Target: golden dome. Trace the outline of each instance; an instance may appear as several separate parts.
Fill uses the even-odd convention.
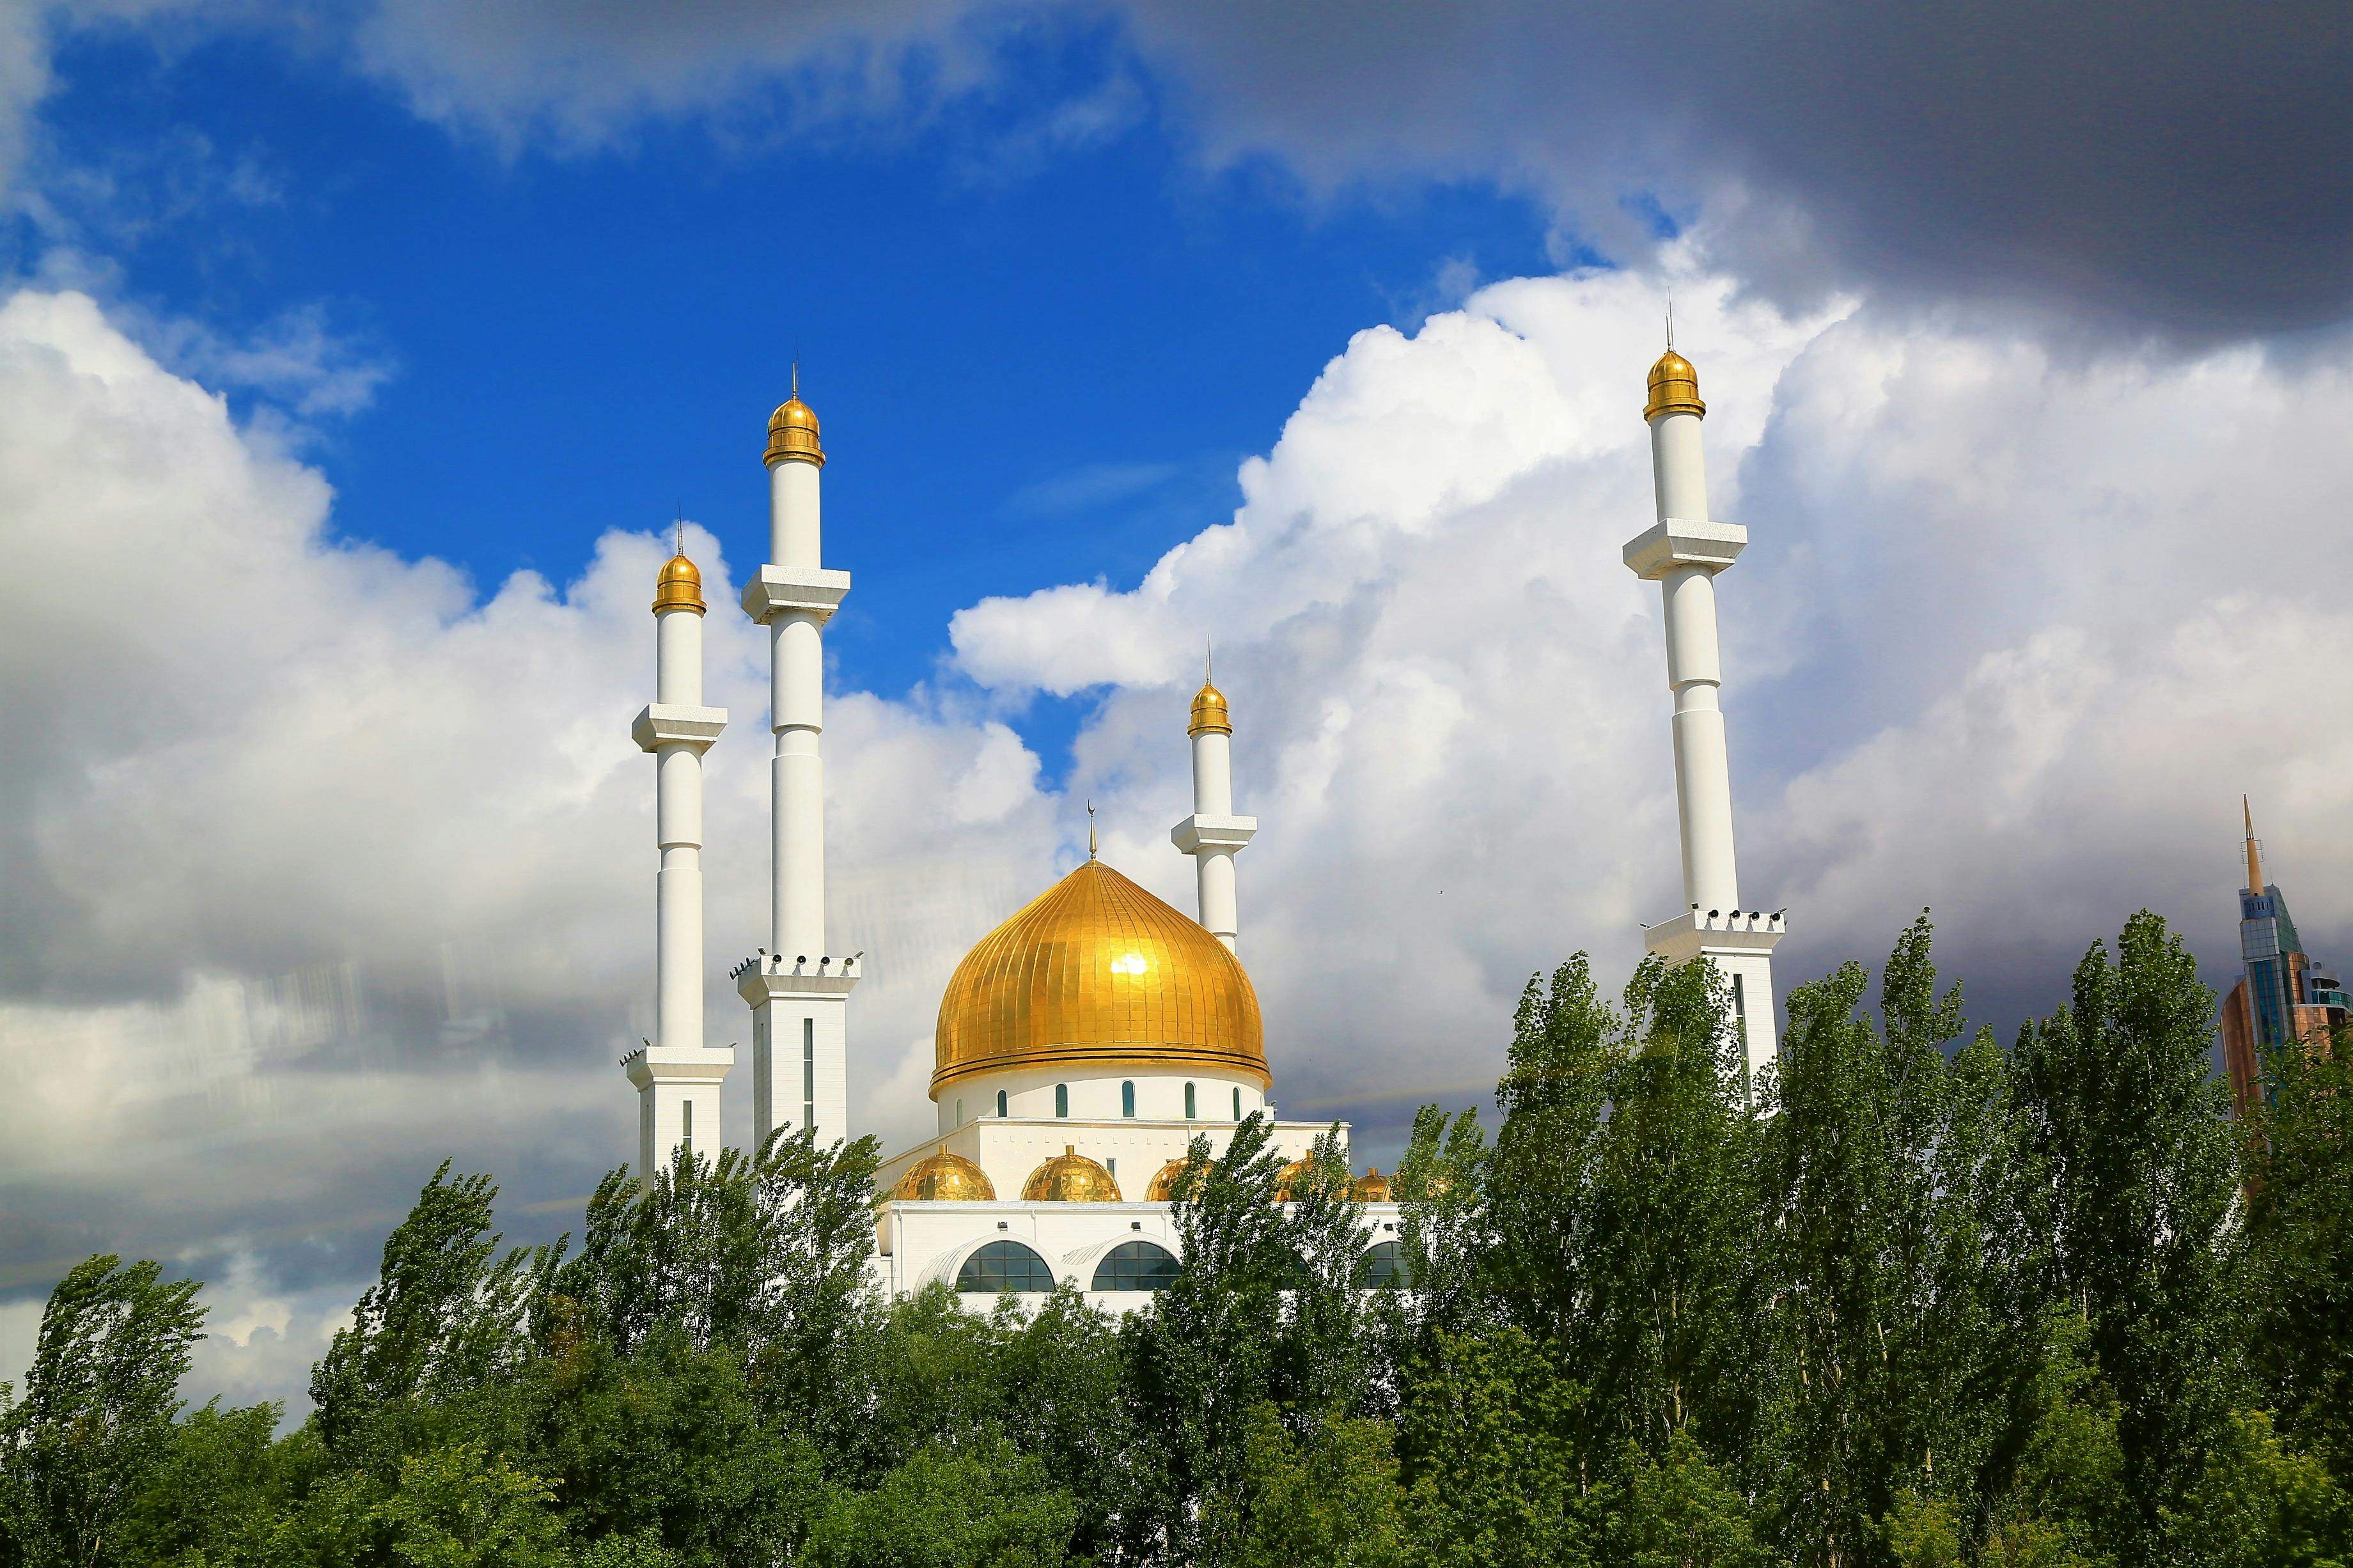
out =
[[[1206,683],[1192,700],[1188,730],[1189,737],[1209,732],[1230,735],[1232,731],[1226,698],[1214,685]]]
[[[1033,1172],[1023,1185],[1022,1199],[1026,1202],[1119,1202],[1123,1200],[1116,1180],[1105,1167],[1089,1158],[1076,1154],[1073,1146],[1066,1145],[1064,1154],[1049,1159]]]
[[[1187,1157],[1178,1157],[1165,1163],[1152,1180],[1147,1190],[1146,1202],[1173,1202],[1175,1184],[1190,1163]],[[1202,1171],[1204,1178],[1214,1164],[1214,1161],[1203,1161]]]
[[[914,1163],[902,1176],[892,1190],[892,1198],[904,1201],[996,1201],[995,1188],[985,1172],[968,1159],[947,1152],[943,1145],[936,1153]]]
[[[797,397],[797,384],[794,395],[776,409],[768,424],[768,441],[764,461],[770,468],[786,460],[804,460],[821,468],[826,460],[820,445],[818,420],[811,408]]]
[[[1240,1076],[1268,1085],[1260,1006],[1250,982],[1233,954],[1201,926],[1100,861],[1089,859],[997,928],[965,956],[948,983],[938,1014],[934,1099],[948,1082],[969,1075],[1017,1067],[1090,1070],[1127,1066],[1179,1073],[1189,1069]]]
[[[1655,363],[1647,375],[1648,397],[1643,416],[1647,421],[1669,412],[1686,412],[1704,417],[1705,406],[1700,397],[1694,366],[1670,347]]]
[[[1391,1200],[1391,1184],[1375,1165],[1366,1173],[1353,1184],[1352,1194],[1356,1201],[1366,1203],[1385,1203]]]
[[[658,615],[666,610],[683,609],[702,614],[707,610],[701,591],[702,582],[698,569],[686,556],[678,553],[660,569],[652,610]]]

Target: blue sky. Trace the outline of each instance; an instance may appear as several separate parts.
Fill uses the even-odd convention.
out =
[[[2325,714],[2353,654],[2353,612],[2326,573],[2262,576],[2247,563],[2335,559],[2353,452],[2318,436],[2353,422],[2353,107],[2341,17],[2267,14],[2217,37],[2196,5],[2088,14],[1991,0],[1960,26],[1935,8],[1618,6],[1491,0],[1416,10],[1306,0],[1183,9],[1111,0],[882,0],[649,7],[617,0],[0,0],[0,548],[40,569],[0,575],[1,1379],[21,1364],[47,1285],[91,1249],[152,1254],[207,1280],[216,1316],[194,1392],[292,1397],[407,1198],[440,1158],[500,1175],[513,1236],[551,1237],[632,1139],[616,1056],[651,1026],[651,776],[626,733],[653,673],[646,598],[675,507],[738,575],[764,553],[763,427],[798,353],[826,437],[826,559],[858,583],[827,635],[831,919],[870,962],[852,1020],[851,1116],[895,1149],[922,1134],[936,1000],[958,955],[1082,853],[1092,800],[1112,862],[1183,908],[1193,895],[1166,826],[1187,807],[1183,709],[1207,638],[1235,712],[1238,805],[1262,823],[1240,868],[1243,935],[1285,1110],[1353,1121],[1358,1162],[1390,1164],[1416,1105],[1482,1099],[1527,976],[1582,950],[1614,988],[1678,890],[1657,598],[1619,560],[1651,510],[1640,391],[1669,292],[1705,392],[1712,506],[1753,538],[1720,589],[1744,897],[1792,912],[1781,986],[1878,954],[1924,905],[1975,1020],[2003,1034],[2058,1002],[2084,950],[2145,905],[2174,918],[2216,986],[2233,979],[2240,792],[2316,952],[2353,954],[2353,762]],[[762,939],[767,855],[760,635],[714,605],[710,681],[733,724],[710,755],[710,1028],[742,1035],[724,967]]]
[[[1037,39],[996,91],[918,127],[736,132],[703,121],[638,127],[604,148],[504,148],[421,122],[390,91],[265,34],[171,38],[107,28],[62,47],[46,121],[57,158],[106,173],[104,191],[58,205],[109,247],[123,300],[231,334],[263,333],[289,310],[316,310],[351,363],[384,373],[368,406],[315,426],[314,458],[335,486],[341,532],[464,564],[487,586],[524,566],[568,582],[607,527],[652,528],[680,505],[748,561],[765,538],[758,454],[797,348],[827,436],[828,559],[856,573],[860,590],[828,636],[845,680],[889,691],[934,677],[948,615],[977,597],[1097,577],[1130,586],[1167,546],[1232,511],[1239,460],[1266,447],[1308,383],[1357,329],[1454,304],[1476,279],[1547,270],[1546,215],[1531,201],[1470,180],[1316,194],[1267,158],[1208,172],[1142,85],[1109,125],[1050,150],[1020,145],[1103,71],[1111,43],[1097,30]],[[1050,753],[1069,740],[1071,715],[1051,702],[1022,719]],[[19,220],[20,258],[37,256],[43,237]]]

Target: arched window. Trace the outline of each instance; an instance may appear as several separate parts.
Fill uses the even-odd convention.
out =
[[[1124,1117],[1133,1118],[1136,1115],[1135,1103],[1135,1088],[1133,1081],[1124,1081],[1122,1088],[1122,1112]]]
[[[997,1095],[996,1107],[996,1113],[1001,1119],[1008,1117],[1008,1093],[1004,1090],[999,1090]]]
[[[1178,1267],[1176,1258],[1166,1249],[1149,1241],[1133,1240],[1112,1248],[1098,1264],[1091,1288],[1093,1291],[1160,1291],[1174,1282]]]
[[[960,1128],[965,1120],[964,1100],[959,1097],[955,1102],[955,1125]]]
[[[1070,1115],[1069,1105],[1069,1093],[1067,1084],[1057,1084],[1055,1088],[1055,1113],[1058,1118],[1066,1118]]]
[[[1196,1089],[1194,1083],[1188,1082],[1184,1085],[1184,1115],[1187,1120],[1193,1120],[1197,1117],[1196,1098]]]
[[[1238,1086],[1232,1089],[1232,1120],[1238,1122],[1241,1120],[1241,1094]]]
[[[1375,1245],[1365,1253],[1359,1266],[1358,1276],[1360,1286],[1370,1289],[1409,1289],[1411,1282],[1409,1268],[1400,1253],[1399,1243],[1393,1241],[1384,1241]]]
[[[1052,1272],[1037,1252],[1018,1241],[997,1240],[978,1247],[966,1258],[957,1275],[955,1288],[958,1292],[997,1294],[1008,1290],[1022,1292],[1050,1292],[1056,1287]]]

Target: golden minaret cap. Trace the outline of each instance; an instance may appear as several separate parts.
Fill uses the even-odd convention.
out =
[[[674,556],[660,569],[652,609],[656,616],[669,610],[684,609],[699,615],[706,612],[699,570],[682,552]]]
[[[1644,412],[1646,422],[1667,413],[1683,412],[1704,417],[1705,406],[1700,397],[1694,366],[1670,346],[1654,363],[1648,374],[1648,397]]]
[[[813,410],[797,396],[797,368],[795,364],[791,396],[771,415],[765,461],[770,469],[783,461],[805,461],[821,468],[826,460],[820,443],[818,420]]]
[[[1192,700],[1187,736],[1197,736],[1206,733],[1232,734],[1227,699],[1215,686],[1206,682]]]

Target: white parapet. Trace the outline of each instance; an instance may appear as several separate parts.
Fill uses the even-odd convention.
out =
[[[1675,966],[1705,957],[1726,977],[1731,988],[1732,1022],[1743,1047],[1746,1068],[1751,1080],[1778,1055],[1778,1028],[1770,971],[1770,954],[1788,929],[1784,913],[1718,909],[1693,910],[1644,931],[1645,948]]]
[[[846,1065],[847,999],[863,973],[860,961],[825,955],[769,955],[749,960],[735,971],[736,989],[754,1013],[753,1112],[755,1148],[764,1146],[772,1131],[815,1129],[820,1148],[848,1136]]]

